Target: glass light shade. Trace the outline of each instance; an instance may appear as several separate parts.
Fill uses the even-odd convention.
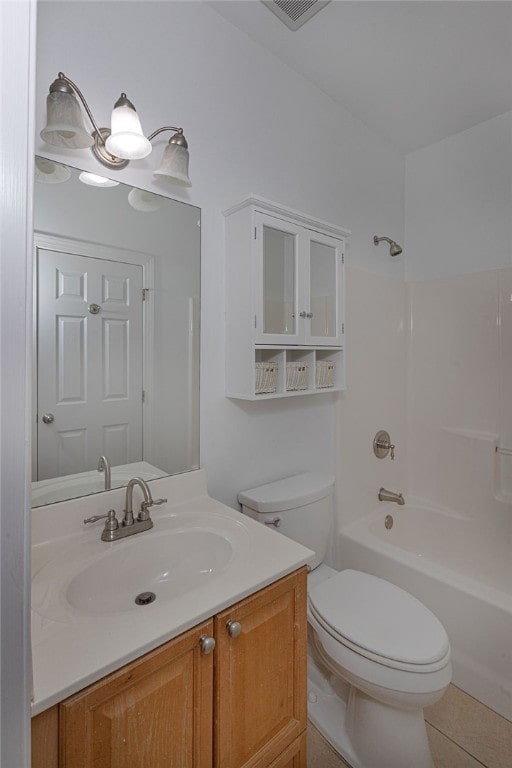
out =
[[[47,101],[47,124],[40,134],[41,138],[47,143],[54,146],[78,149],[91,147],[94,143],[93,137],[86,131],[83,121],[82,113],[78,102],[73,94],[57,91],[48,94]]]
[[[41,157],[36,157],[35,162],[35,181],[39,183],[52,184],[64,183],[70,178],[71,172],[69,168],[60,164]]]
[[[114,187],[119,185],[119,182],[111,179],[88,172],[81,172],[79,175],[79,180],[86,185],[103,188]]]
[[[155,211],[161,208],[162,202],[162,197],[148,191],[137,188],[133,188],[128,195],[128,203],[135,209],[144,212],[150,212]]]
[[[107,139],[105,145],[108,152],[117,157],[128,160],[137,159],[141,159],[150,154],[152,148],[148,139],[144,137],[139,119],[135,110],[125,104],[114,108],[112,112],[111,123],[111,134]]]
[[[189,150],[179,144],[169,143],[164,152],[161,165],[154,173],[155,176],[161,176],[170,178],[175,182],[183,186],[190,187],[192,186],[188,173],[189,159]]]

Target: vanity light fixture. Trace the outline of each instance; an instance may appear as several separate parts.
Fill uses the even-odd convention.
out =
[[[127,166],[129,161],[146,157],[152,151],[151,142],[156,136],[165,131],[174,131],[165,150],[161,165],[153,174],[158,177],[165,177],[183,186],[191,187],[188,171],[189,157],[188,144],[181,128],[166,126],[159,128],[146,138],[142,131],[141,124],[134,106],[123,92],[114,106],[111,118],[111,129],[98,127],[93,115],[85,98],[77,85],[60,71],[57,78],[50,86],[47,101],[47,123],[40,135],[45,142],[56,147],[75,149],[90,148],[97,159],[108,168],[119,170]],[[94,130],[91,135],[86,129],[81,109],[77,97],[82,103]]]

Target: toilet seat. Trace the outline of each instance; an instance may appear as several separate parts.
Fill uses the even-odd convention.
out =
[[[447,635],[441,623],[421,602],[405,591],[387,581],[359,571],[345,570],[311,588],[309,592],[309,609],[312,616],[324,631],[343,646],[370,660],[391,668],[408,672],[429,673],[443,669],[450,661],[450,648]]]

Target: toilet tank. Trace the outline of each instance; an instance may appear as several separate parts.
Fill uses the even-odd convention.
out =
[[[238,493],[238,500],[241,504],[243,513],[313,550],[316,555],[309,564],[311,568],[316,568],[324,559],[333,524],[333,502],[334,480],[332,476],[323,473],[305,472]]]

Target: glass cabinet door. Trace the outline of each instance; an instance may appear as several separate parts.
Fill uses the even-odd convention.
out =
[[[299,235],[298,230],[284,222],[261,216],[257,229],[257,236],[260,240],[261,248],[262,286],[257,323],[258,337],[262,343],[297,343],[299,329],[297,308]]]
[[[315,344],[328,343],[341,343],[341,337],[342,329],[341,325],[339,293],[341,289],[340,281],[342,253],[340,247],[340,242],[332,238],[312,233],[310,238],[309,255],[309,295],[310,299],[309,314],[310,323],[309,330],[309,335]]]

